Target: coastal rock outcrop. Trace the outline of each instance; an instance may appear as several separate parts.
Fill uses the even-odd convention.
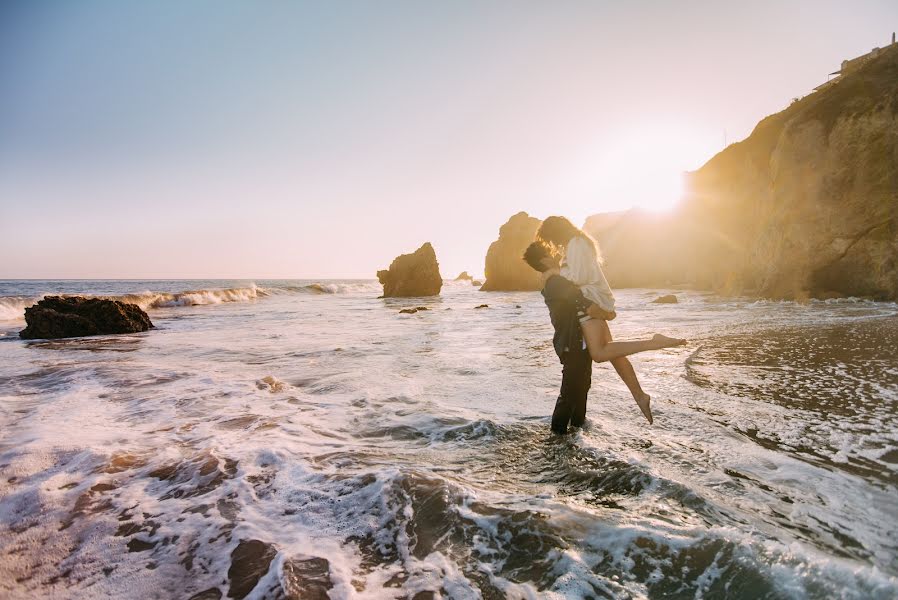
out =
[[[458,275],[455,279],[455,281],[473,281],[473,276],[469,275],[467,271],[464,271]]]
[[[377,272],[377,276],[384,289],[383,297],[410,297],[439,295],[443,281],[439,271],[439,267],[433,247],[428,241],[412,254],[401,255],[394,259],[388,270],[381,270]]]
[[[883,300],[898,298],[898,44],[892,44],[780,112],[762,120],[747,139],[727,147],[686,179],[687,192],[679,209],[666,218],[632,212],[617,216],[599,215],[588,220],[584,227],[599,240],[606,262],[610,285],[660,287],[681,283],[729,294],[749,294],[772,298],[799,299],[808,297],[865,296]]]
[[[667,304],[674,304],[678,303],[678,299],[676,295],[670,294],[664,295],[659,297],[652,301],[652,303]]]
[[[538,219],[530,216],[525,212],[519,212],[513,216],[500,228],[498,239],[490,245],[485,260],[485,280],[480,290],[485,291],[528,291],[541,289],[541,276],[521,259],[525,249],[535,238],[536,232],[542,222]]]
[[[21,339],[51,339],[108,334],[131,333],[146,331],[154,326],[147,315],[138,305],[109,299],[80,297],[48,296],[33,305],[25,309],[26,328],[20,332]]]

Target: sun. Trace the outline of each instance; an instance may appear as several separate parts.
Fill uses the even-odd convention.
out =
[[[583,207],[585,212],[592,213],[637,209],[655,212],[667,212],[675,209],[682,199],[686,172],[697,169],[717,151],[706,137],[689,127],[666,124],[644,125],[632,128],[624,128],[604,138],[578,161],[577,173],[573,174],[578,181],[579,195],[590,205]]]
[[[634,208],[655,212],[667,212],[673,210],[679,203],[683,195],[684,187],[683,183],[685,172],[661,163],[654,167],[649,169],[640,181],[636,181],[630,191],[633,201]]]

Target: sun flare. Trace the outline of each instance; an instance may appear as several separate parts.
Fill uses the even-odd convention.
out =
[[[580,172],[574,176],[580,181],[581,194],[589,204],[584,210],[592,213],[624,210],[635,208],[655,212],[666,212],[674,209],[683,197],[685,173],[698,168],[718,150],[709,138],[687,127],[662,124],[619,131],[618,135],[602,141],[600,150],[591,152],[579,166]]]

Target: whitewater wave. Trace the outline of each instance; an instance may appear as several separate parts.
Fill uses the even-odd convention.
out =
[[[9,321],[24,320],[24,309],[40,300],[43,297],[11,296],[0,297],[0,321]]]
[[[318,295],[329,294],[342,294],[364,292],[380,293],[382,289],[380,285],[376,282],[339,283],[321,282],[309,283],[311,284],[282,286],[269,288],[272,293],[297,293]]]
[[[144,291],[118,295],[62,294],[48,292],[33,296],[0,296],[0,321],[24,321],[24,310],[47,296],[58,295],[104,298],[138,305],[143,311],[164,308],[246,302],[250,302],[273,295],[295,294],[328,295],[359,293],[381,294],[381,287],[377,282],[362,281],[360,282],[318,282],[295,285],[276,285],[269,287],[262,287],[254,284],[246,287],[198,289],[178,292]]]
[[[45,297],[53,295],[94,297],[115,300],[138,305],[141,309],[146,310],[173,307],[220,304],[224,303],[253,301],[271,295],[269,290],[254,285],[249,287],[240,288],[192,290],[174,293],[149,291],[120,295],[98,296],[75,294],[45,294],[38,296],[14,296],[0,297],[0,321],[23,321],[25,308],[33,305]]]
[[[136,304],[144,310],[158,308],[218,304],[233,302],[246,302],[269,296],[270,292],[266,289],[254,285],[249,287],[241,288],[215,289],[194,290],[175,293],[154,292],[150,291],[132,294],[108,297],[111,299]]]

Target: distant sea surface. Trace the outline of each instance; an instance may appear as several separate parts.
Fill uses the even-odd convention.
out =
[[[379,300],[380,288],[374,281],[0,281],[0,598],[222,598],[897,598],[898,593],[898,305],[850,299],[799,304],[658,289],[618,290],[619,316],[610,326],[618,340],[661,332],[690,339],[688,347],[637,355],[632,361],[653,403],[656,424],[648,426],[612,368],[595,366],[586,428],[566,437],[550,436],[548,421],[561,379],[546,308],[539,293],[483,293],[464,282],[446,282],[440,298]],[[24,308],[45,294],[113,295],[144,306],[157,328],[146,333],[49,341],[20,341]],[[652,298],[676,292],[680,304],[651,304]],[[420,306],[429,310],[399,315],[400,309]]]

